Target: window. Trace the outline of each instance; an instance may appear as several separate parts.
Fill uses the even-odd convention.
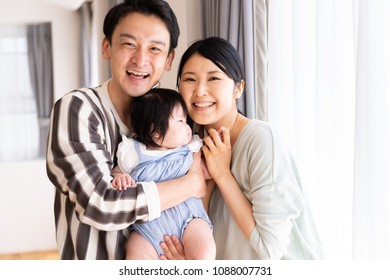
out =
[[[27,34],[27,26],[20,25],[18,26],[6,25],[0,27],[0,127],[1,134],[0,141],[0,161],[27,160],[38,158],[39,152],[39,130],[37,114],[37,108],[31,84],[28,61]]]

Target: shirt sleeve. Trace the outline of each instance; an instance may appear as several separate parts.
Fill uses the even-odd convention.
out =
[[[293,219],[300,215],[303,205],[303,196],[300,187],[298,177],[293,161],[289,154],[285,152],[280,144],[275,140],[272,131],[267,129],[261,133],[256,132],[256,137],[261,137],[248,142],[250,147],[248,164],[248,168],[250,191],[249,195],[256,224],[250,236],[250,244],[259,255],[261,259],[280,259],[284,256],[291,241],[290,236],[293,224]]]
[[[123,191],[118,191],[111,186],[113,161],[113,148],[118,141],[114,138],[119,136],[118,129],[112,117],[101,106],[99,98],[95,95],[79,92],[66,95],[54,105],[51,117],[51,126],[48,139],[47,162],[47,169],[48,177],[58,190],[63,193],[74,206],[78,219],[82,222],[98,229],[107,231],[123,229],[138,220],[146,221],[160,216],[160,202],[156,185],[152,182],[138,185]]]

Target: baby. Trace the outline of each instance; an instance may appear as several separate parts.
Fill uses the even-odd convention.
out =
[[[123,137],[123,141],[119,144],[117,153],[118,161],[118,166],[113,169],[113,186],[120,190],[125,189],[129,186],[135,186],[136,182],[150,181],[159,182],[169,180],[180,177],[187,173],[192,163],[194,151],[198,153],[204,142],[196,135],[192,136],[192,131],[187,122],[187,112],[185,104],[181,96],[178,92],[169,89],[155,88],[144,95],[132,99],[130,106],[131,124],[135,134],[133,139]],[[158,259],[163,252],[160,246],[164,235],[177,236],[181,240],[187,259],[215,259],[216,250],[212,232],[212,226],[200,198],[190,198],[182,203],[162,212],[159,218],[143,223],[136,223],[132,225],[132,230],[126,246],[126,259]],[[204,165],[205,178],[210,178]]]

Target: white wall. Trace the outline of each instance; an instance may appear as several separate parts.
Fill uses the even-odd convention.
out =
[[[43,250],[55,248],[55,239],[53,215],[53,188],[46,177],[45,164],[44,160],[7,163],[0,163],[0,247],[0,253],[9,253],[21,251],[28,251]],[[8,1],[0,0],[0,23],[13,24],[43,22],[51,22],[53,36],[54,86],[55,96],[57,97],[70,90],[79,86],[79,68],[78,33],[74,32],[78,30],[78,17],[76,12],[44,1],[18,0]],[[0,135],[7,132],[1,131]]]
[[[46,175],[45,160],[5,163],[0,163],[0,254],[7,253],[45,250],[56,248],[55,239],[53,209],[53,198],[54,190]],[[48,21],[52,22],[54,71],[54,88],[55,100],[65,93],[80,86],[79,75],[80,68],[79,59],[79,19],[76,11],[63,4],[53,4],[57,0],[14,0],[10,1],[0,0],[0,23],[26,23]],[[163,86],[175,88],[177,67],[180,58],[190,42],[201,37],[201,26],[197,22],[199,18],[200,0],[167,0],[177,15],[181,30],[181,34],[172,71],[166,73],[162,82]],[[96,42],[100,49],[102,36],[101,28],[103,19],[101,19],[100,25],[96,30]],[[105,67],[105,62],[100,57],[100,50],[98,49],[95,54],[97,61],[96,66]],[[96,7],[94,2],[95,11],[102,18],[100,7]],[[105,79],[104,74],[100,74],[100,79]],[[68,0],[58,0],[59,3]],[[99,2],[103,0],[94,0]]]
[[[38,161],[31,161],[8,163],[0,163],[1,184],[0,189],[0,254],[4,253],[8,253],[45,250],[56,248],[53,209],[53,199],[54,189],[46,176],[45,169],[45,163],[42,159]]]

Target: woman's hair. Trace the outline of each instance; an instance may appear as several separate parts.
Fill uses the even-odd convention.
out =
[[[157,17],[161,19],[165,24],[170,34],[170,40],[169,53],[177,47],[180,31],[176,16],[171,8],[167,2],[163,0],[125,0],[124,2],[112,7],[105,17],[103,27],[103,32],[109,43],[111,44],[112,36],[115,28],[118,24],[121,19],[129,14],[134,12],[146,15],[152,15]]]
[[[141,96],[132,98],[130,105],[130,112],[132,129],[135,133],[135,139],[149,147],[160,147],[153,139],[153,135],[156,133],[163,137],[165,136],[169,127],[169,120],[175,107],[180,105],[186,115],[187,111],[185,103],[181,95],[177,91],[164,88],[153,88],[145,94]]]
[[[241,60],[239,54],[235,48],[227,41],[221,38],[217,37],[211,37],[196,41],[186,50],[182,57],[178,68],[177,81],[177,86],[179,86],[180,78],[185,64],[194,54],[198,54],[207,59],[211,61],[216,65],[230,78],[236,83],[240,83],[244,78],[244,72]]]

